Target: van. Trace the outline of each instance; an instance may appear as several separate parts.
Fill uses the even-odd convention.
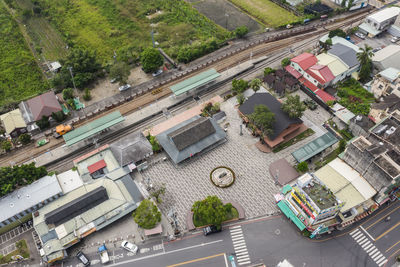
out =
[[[303,24],[308,24],[310,21],[310,19],[304,19]]]
[[[321,21],[324,21],[328,19],[328,15],[322,15],[320,18]]]
[[[85,266],[89,266],[90,265],[90,261],[83,252],[79,251],[76,256],[81,263]]]

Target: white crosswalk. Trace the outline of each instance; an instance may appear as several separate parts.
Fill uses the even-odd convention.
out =
[[[351,232],[350,235],[363,249],[376,264],[380,267],[384,265],[388,260],[386,258],[375,246],[371,241],[364,233],[360,228],[357,228],[357,229]]]
[[[241,226],[235,226],[230,228],[231,237],[236,256],[236,260],[237,260],[239,266],[242,265],[249,264],[251,263],[248,252],[245,240],[243,234]]]

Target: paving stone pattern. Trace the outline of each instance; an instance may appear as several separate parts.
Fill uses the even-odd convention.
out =
[[[158,161],[141,174],[145,182],[148,178],[154,186],[160,186],[163,182],[166,186],[166,194],[162,196],[163,202],[160,206],[165,215],[172,206],[177,211],[179,226],[186,230],[184,222],[186,214],[195,201],[203,199],[209,195],[216,195],[222,199],[237,201],[242,205],[248,218],[271,214],[278,211],[273,197],[279,190],[269,173],[268,168],[269,164],[280,158],[286,158],[290,162],[294,163],[294,159],[290,153],[314,139],[315,135],[308,138],[278,153],[262,153],[254,146],[258,139],[253,137],[243,125],[243,135],[239,136],[239,127],[242,122],[235,108],[236,98],[232,98],[221,104],[221,109],[226,112],[229,125],[227,133],[227,142],[212,150],[202,155],[197,155],[188,161],[176,166],[169,160],[165,161]],[[211,170],[218,166],[228,166],[236,173],[236,181],[231,187],[223,189],[215,187],[211,182],[209,176]],[[319,114],[309,113],[305,114],[309,121],[317,120],[318,124],[322,121],[321,115],[328,116],[323,110],[319,108]],[[323,127],[319,124],[315,127]]]

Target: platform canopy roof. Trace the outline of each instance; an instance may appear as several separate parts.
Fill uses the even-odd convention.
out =
[[[337,142],[338,140],[332,133],[328,132],[327,133],[317,138],[301,147],[292,153],[293,157],[298,161],[296,162],[302,162],[307,160],[311,158]]]
[[[199,74],[189,78],[185,80],[170,87],[171,91],[173,92],[175,96],[178,96],[193,89],[197,88],[206,84],[214,80],[220,76],[221,74],[217,72],[214,68],[213,68]]]
[[[65,141],[68,146],[70,146],[74,144],[92,136],[120,122],[124,121],[124,117],[120,113],[119,111],[116,111],[97,119],[63,135]]]

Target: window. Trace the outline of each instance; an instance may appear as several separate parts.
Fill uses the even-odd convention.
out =
[[[314,83],[317,83],[316,79],[315,81],[314,79]]]
[[[383,87],[381,83],[378,87],[380,89],[384,88]]]

